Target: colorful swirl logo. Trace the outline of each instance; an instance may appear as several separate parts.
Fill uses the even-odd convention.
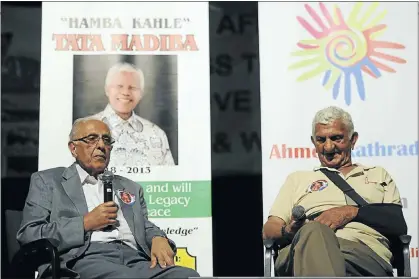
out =
[[[380,23],[388,12],[382,11],[370,21],[369,20],[378,8],[378,3],[372,3],[363,16],[357,19],[360,14],[363,3],[358,1],[354,6],[347,20],[345,20],[339,7],[335,4],[332,16],[324,4],[320,3],[320,10],[326,21],[322,20],[320,16],[310,5],[306,4],[305,9],[319,27],[320,31],[316,29],[302,17],[296,17],[300,24],[312,35],[313,39],[302,40],[296,45],[301,49],[292,53],[292,56],[298,57],[302,60],[291,65],[290,70],[308,67],[315,67],[298,77],[296,81],[304,81],[324,73],[322,85],[329,91],[333,86],[333,98],[337,100],[342,82],[344,85],[344,98],[347,105],[351,105],[351,83],[354,78],[360,100],[365,100],[365,89],[363,75],[365,73],[376,79],[382,76],[381,71],[395,73],[394,69],[376,59],[402,64],[407,63],[404,59],[380,52],[378,49],[405,49],[402,44],[375,40],[385,31],[387,26]]]

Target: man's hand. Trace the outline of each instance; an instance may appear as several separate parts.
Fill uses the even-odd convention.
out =
[[[151,264],[150,268],[154,268],[157,264],[157,261],[161,267],[164,268],[167,266],[173,266],[174,264],[174,253],[170,246],[168,241],[166,238],[162,237],[155,237],[152,239],[151,254]]]
[[[293,238],[298,231],[307,221],[308,220],[300,221],[296,221],[292,219],[290,223],[287,225],[286,225],[285,229],[286,233],[287,231],[288,237]]]
[[[353,206],[346,205],[346,206],[332,208],[325,211],[319,216],[313,220],[315,221],[330,227],[331,229],[335,230],[338,228],[342,227],[348,223],[355,218],[358,213],[358,208]]]
[[[264,224],[262,232],[262,236],[264,240],[267,239],[275,239],[279,237],[280,232],[281,228],[285,223],[281,218],[274,216],[270,216],[266,223]]]
[[[83,220],[85,231],[98,230],[103,228],[109,225],[114,225],[116,222],[118,208],[115,202],[110,201],[106,203],[103,203],[95,208],[90,212],[84,216],[84,220]]]
[[[284,220],[278,217],[274,216],[270,216],[268,220],[265,224],[263,228],[263,239],[278,239],[283,237],[281,234],[281,230],[282,226],[286,225],[285,231],[287,232],[287,236],[289,237],[293,237],[297,232],[307,221],[303,222],[297,222],[292,219],[291,220],[289,224],[287,226]]]

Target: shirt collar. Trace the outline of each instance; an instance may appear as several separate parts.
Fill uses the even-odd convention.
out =
[[[76,164],[76,168],[82,184],[83,185],[87,182],[91,184],[95,184],[99,181],[97,179],[92,176],[91,176],[78,164]]]
[[[132,113],[131,117],[127,120],[122,119],[112,108],[109,103],[105,109],[103,115],[104,116],[111,127],[111,128],[116,127],[125,123],[129,123],[134,130],[140,133],[143,129],[143,125],[139,119],[138,118],[134,111],[132,111]]]
[[[353,164],[356,166],[348,175],[354,173],[366,171],[370,169],[376,168],[373,166],[365,166],[361,164],[357,163]],[[336,169],[322,166],[319,166],[314,168],[314,171],[319,171],[321,169],[327,169],[327,170],[335,172],[340,173],[340,171]]]
[[[318,171],[322,169],[326,169],[330,171],[336,172],[340,172],[336,169],[322,166],[317,166],[319,167],[316,167],[312,170],[317,171]]]

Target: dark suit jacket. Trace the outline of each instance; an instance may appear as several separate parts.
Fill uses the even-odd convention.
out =
[[[80,257],[86,250],[90,242],[91,232],[84,232],[83,217],[88,211],[87,204],[75,163],[68,168],[60,167],[37,172],[32,175],[28,196],[24,207],[22,224],[17,234],[17,241],[22,245],[43,238],[53,238],[59,243],[58,248],[61,261],[61,268],[71,273],[76,273],[67,267],[67,263]],[[142,188],[139,184],[121,176],[116,175],[113,182],[114,191],[125,188],[128,192],[135,193],[137,198],[134,204],[128,206],[122,203],[120,208],[135,238],[138,248],[143,250],[150,257],[152,237],[159,236],[167,237],[165,233],[158,227],[148,220],[148,214]],[[50,264],[43,264],[38,270],[40,278]],[[172,249],[176,250],[175,244],[169,239]]]

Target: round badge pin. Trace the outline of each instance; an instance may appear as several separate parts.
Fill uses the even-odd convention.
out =
[[[318,181],[314,181],[308,188],[307,191],[310,192],[314,192],[321,191],[327,187],[328,186],[328,182],[325,180],[316,180]]]
[[[127,191],[123,190],[118,190],[118,196],[120,200],[124,203],[128,205],[132,205],[135,201],[135,196],[131,193]]]

